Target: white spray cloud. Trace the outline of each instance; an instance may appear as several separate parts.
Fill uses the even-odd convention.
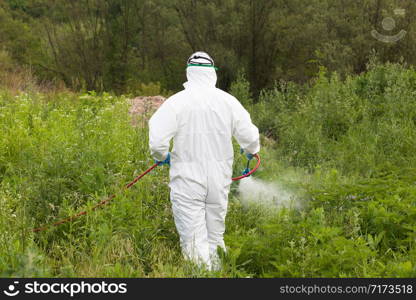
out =
[[[241,200],[243,204],[258,204],[271,207],[282,208],[282,207],[289,208],[299,208],[300,206],[299,202],[295,194],[287,190],[282,184],[275,182],[267,182],[251,177],[249,177],[240,181],[238,189]]]

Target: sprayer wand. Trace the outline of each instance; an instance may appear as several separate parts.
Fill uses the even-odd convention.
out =
[[[41,232],[47,230],[49,227],[56,226],[71,222],[80,217],[85,215],[89,212],[85,210],[78,213],[78,214],[74,215],[53,223],[49,225],[33,229],[31,230],[34,232]],[[254,169],[252,170],[249,169],[250,160],[248,160],[247,166],[243,173],[243,175],[232,179],[232,181],[237,181],[250,176],[257,171],[259,167],[261,162],[260,157],[257,153],[253,157],[257,159],[257,163]],[[132,181],[123,188],[128,189],[130,188],[146,175],[156,168],[160,163],[155,163],[155,164],[138,176]],[[117,196],[115,194],[100,202],[91,208],[91,210],[95,210],[108,204]]]

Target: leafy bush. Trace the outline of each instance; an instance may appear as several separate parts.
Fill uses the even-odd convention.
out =
[[[260,205],[242,205],[236,184],[231,190],[226,236],[227,253],[223,254],[223,270],[216,272],[207,272],[183,260],[170,208],[167,168],[158,168],[130,190],[124,191],[122,186],[153,163],[149,156],[146,122],[137,122],[142,126],[132,127],[127,98],[110,95],[58,93],[54,94],[21,94],[16,96],[0,91],[0,275],[6,276],[183,277],[350,277],[416,277],[416,231],[415,144],[415,71],[399,65],[375,65],[365,74],[342,81],[335,75],[330,76],[323,71],[310,87],[300,87],[291,83],[280,83],[274,89],[262,92],[257,102],[251,96],[247,81],[241,80],[233,85],[233,91],[250,110],[253,118],[263,132],[261,153],[264,163],[256,175],[259,180],[278,181],[279,185],[294,191],[299,208],[274,209]],[[118,195],[105,209],[96,210],[69,224],[51,228],[41,233],[33,233],[30,229],[68,216],[85,209],[90,211],[95,204],[113,193]],[[240,173],[245,161],[237,157],[234,174]]]
[[[415,121],[415,70],[399,65],[372,65],[367,73],[341,81],[336,74],[329,75],[323,70],[309,88],[280,83],[273,90],[263,91],[257,103],[250,107],[251,113],[262,132],[277,139],[275,155],[283,162],[307,169],[312,175],[304,185],[307,190],[308,203],[302,212],[282,211],[274,218],[259,224],[259,229],[241,244],[237,262],[255,276],[328,277],[351,276],[355,277],[388,276],[405,276],[412,277],[416,275],[415,256],[415,231],[414,222],[416,210],[415,184]]]
[[[276,139],[279,143],[280,154],[293,164],[312,170],[319,166],[337,169],[345,174],[368,176],[378,171],[387,170],[392,166],[399,167],[416,166],[415,148],[416,144],[416,104],[414,100],[416,93],[416,70],[396,64],[373,65],[367,73],[341,81],[336,73],[329,76],[323,68],[310,88],[297,86],[291,83],[277,85],[273,90],[263,91],[258,102],[249,108],[262,132]]]
[[[321,188],[314,187],[309,190],[310,200],[308,208],[302,212],[283,211],[260,225],[258,230],[242,243],[237,263],[243,265],[247,271],[255,276],[278,277],[385,277],[393,276],[410,277],[416,276],[415,255],[415,243],[416,233],[414,223],[416,215],[416,195],[414,170],[407,170],[400,175],[386,174],[382,176],[353,183],[341,183],[338,174],[316,178]]]

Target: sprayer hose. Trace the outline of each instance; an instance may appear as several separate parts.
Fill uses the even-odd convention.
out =
[[[238,177],[234,178],[232,178],[232,181],[238,181],[245,178],[250,176],[255,173],[260,166],[261,162],[260,156],[257,154],[255,154],[254,157],[257,161],[256,166],[249,172],[248,173]]]
[[[32,229],[33,232],[39,232],[47,230],[49,227],[56,226],[71,222],[80,217],[87,214],[89,212],[86,210],[78,213],[74,215],[56,222],[49,225]],[[130,188],[146,175],[155,169],[161,163],[155,163],[154,165],[138,176],[132,181],[124,187],[126,190]],[[234,178],[232,178],[232,181],[237,181],[250,176],[257,171],[260,165],[261,161],[260,156],[258,154],[254,155],[257,161],[255,168],[248,173],[244,175]],[[91,208],[93,211],[110,203],[116,196],[116,194],[114,194],[107,198],[108,199],[103,200]]]

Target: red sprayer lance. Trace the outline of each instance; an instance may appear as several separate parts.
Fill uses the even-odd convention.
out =
[[[78,213],[74,215],[56,222],[46,226],[36,228],[31,231],[36,232],[46,231],[49,227],[56,226],[71,222],[80,217],[89,214],[87,210]],[[248,161],[247,166],[242,175],[238,177],[232,178],[232,181],[238,181],[242,179],[250,176],[256,172],[260,166],[261,162],[260,156],[256,153],[253,157],[257,160],[256,166],[250,171],[249,166],[250,161]],[[132,181],[123,188],[125,189],[129,189],[145,176],[155,169],[155,168],[161,164],[161,162],[157,162],[144,172],[138,176]],[[91,208],[91,212],[106,205],[117,196],[114,194],[106,199],[101,201]]]

